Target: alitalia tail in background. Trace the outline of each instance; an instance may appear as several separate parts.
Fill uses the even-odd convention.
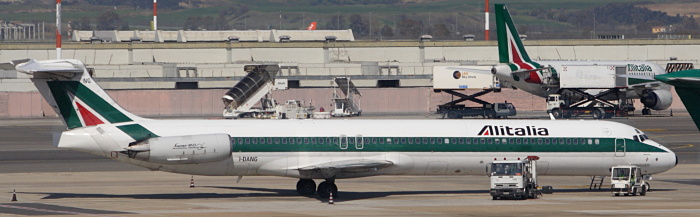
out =
[[[641,166],[644,174],[651,175],[669,170],[677,164],[677,157],[672,151],[648,138],[642,131],[620,123],[600,121],[504,120],[253,120],[157,120],[143,118],[127,112],[114,101],[92,80],[83,64],[77,60],[51,60],[45,61],[24,60],[11,63],[17,71],[28,74],[47,102],[65,122],[68,130],[62,133],[57,146],[98,155],[155,170],[186,174],[218,176],[279,176],[297,178],[296,190],[302,195],[318,193],[322,198],[338,191],[335,182],[338,179],[385,175],[486,175],[486,165],[495,160],[517,160],[533,155],[539,156],[538,167],[541,175],[594,176],[608,175],[611,166],[632,164]],[[317,187],[313,179],[323,180]]]
[[[650,83],[655,75],[666,74],[665,69],[653,62],[639,61],[532,61],[525,49],[512,19],[506,6],[502,4],[495,4],[499,55],[499,60],[502,64],[495,67],[493,71],[499,79],[529,93],[546,98],[549,94],[562,93],[566,88],[574,91],[580,90],[591,95],[587,96],[579,95],[580,99],[598,95],[602,100],[640,99],[645,107],[643,113],[648,114],[650,109],[657,110],[663,110],[669,108],[672,102],[672,96],[670,90],[670,86],[658,83]],[[619,74],[639,76],[645,76],[649,79],[627,78]],[[612,75],[597,73],[601,71],[608,71]]]

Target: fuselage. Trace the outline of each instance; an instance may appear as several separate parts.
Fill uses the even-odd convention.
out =
[[[578,73],[567,69],[568,66],[627,66],[626,75],[647,76],[651,79],[656,75],[665,74],[665,69],[653,62],[641,61],[535,61],[545,67],[552,67],[557,74],[568,73]],[[519,89],[541,97],[546,97],[550,94],[558,93],[561,89],[558,87],[546,86],[542,84],[528,82],[523,79],[515,77],[508,66],[503,65],[498,67],[496,75],[500,81],[504,81]],[[638,91],[626,91],[626,99],[636,99],[642,97],[641,89]],[[607,89],[584,89],[590,94],[594,95]],[[643,81],[638,81],[632,78],[628,79],[629,89],[633,89],[631,86]],[[616,95],[609,95],[602,99],[609,100],[616,100],[620,97]],[[670,91],[670,85],[660,85],[657,89],[662,89]]]
[[[79,128],[64,132],[58,146],[101,155],[152,169],[179,173],[209,175],[254,176],[268,175],[300,178],[323,178],[319,177],[303,177],[298,168],[340,161],[383,160],[392,162],[393,166],[377,170],[348,172],[337,174],[336,178],[349,178],[380,175],[485,175],[486,165],[495,160],[519,160],[531,155],[539,155],[538,170],[542,175],[578,175],[587,176],[608,174],[611,166],[631,164],[641,166],[646,174],[659,173],[673,168],[676,163],[676,155],[665,147],[649,139],[641,141],[643,133],[633,127],[619,123],[602,121],[532,120],[141,120],[137,123],[161,137],[221,133],[231,136],[232,155],[228,159],[216,162],[196,164],[160,164],[133,159],[117,153],[127,147],[134,140],[114,125],[108,124]]]

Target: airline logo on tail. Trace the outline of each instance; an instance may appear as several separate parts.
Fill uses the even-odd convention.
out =
[[[308,25],[307,30],[316,30],[317,24],[317,22],[311,22],[309,26]]]
[[[503,63],[507,63],[512,72],[523,71],[529,71],[529,78],[525,79],[526,82],[533,83],[542,83],[541,76],[542,76],[539,72],[542,67],[539,63],[532,61],[524,48],[523,44],[506,6],[502,4],[496,4],[496,21],[498,34],[499,62]]]

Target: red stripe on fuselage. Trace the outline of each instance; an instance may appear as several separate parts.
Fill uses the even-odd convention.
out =
[[[99,124],[103,124],[103,122],[88,110],[83,106],[79,103],[76,102],[77,107],[82,118],[85,123],[86,126],[94,126]]]

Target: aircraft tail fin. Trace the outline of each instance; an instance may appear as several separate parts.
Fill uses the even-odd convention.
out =
[[[317,26],[317,22],[311,22],[309,26],[308,25],[307,30],[316,30]]]
[[[697,127],[700,131],[700,69],[693,69],[689,70],[674,72],[655,76],[656,81],[657,80],[674,86],[677,93]]]
[[[39,61],[26,59],[9,63],[19,72],[30,75],[32,81],[47,102],[62,119],[69,129],[97,125],[105,123],[114,123],[131,122],[143,119],[127,111],[119,106],[100,86],[95,83],[82,62],[78,60],[67,60],[69,59]],[[6,68],[9,64],[2,64]]]
[[[541,65],[531,60],[525,49],[521,39],[507,8],[504,4],[495,4],[495,8],[497,32],[499,55],[499,63],[508,63],[512,71],[537,69],[542,67]]]

